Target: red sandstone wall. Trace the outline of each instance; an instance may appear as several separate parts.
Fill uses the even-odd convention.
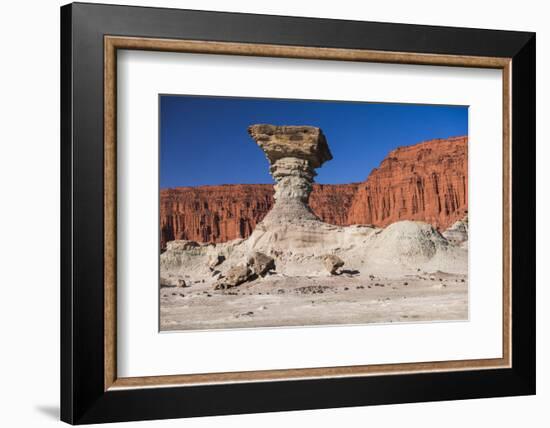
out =
[[[186,187],[170,189],[162,189],[160,193],[160,209],[161,247],[164,248],[166,242],[175,239],[186,239],[201,242],[223,242],[229,240],[248,237],[254,229],[257,223],[261,221],[273,204],[273,186],[268,184],[254,184],[250,185],[233,185]],[[347,214],[357,190],[357,183],[338,185],[325,185],[315,184],[310,199],[310,205],[318,217],[331,224],[346,224]]]
[[[220,186],[182,187],[173,189],[162,189],[160,193],[160,210],[161,248],[168,241],[176,239],[184,239],[202,242],[222,242],[241,237],[247,237],[254,229],[257,223],[261,221],[273,204],[273,185],[222,185]]]
[[[427,222],[439,229],[445,229],[466,214],[468,206],[467,147],[467,136],[443,140],[432,140],[412,146],[399,148],[391,152],[384,160],[379,167],[373,170],[366,181],[360,186],[348,214],[348,224],[362,224],[363,223],[384,226],[400,220],[418,220]]]
[[[408,219],[425,221],[443,230],[467,213],[467,136],[442,140],[432,140],[412,146],[398,148],[389,153],[379,167],[373,170],[365,182],[340,185],[315,185],[310,198],[310,205],[317,216],[326,222],[339,225],[360,224],[373,224],[377,226],[385,226],[396,221]],[[160,193],[160,212],[161,248],[168,241],[176,239],[187,239],[202,242],[223,242],[231,239],[248,237],[258,223],[262,220],[273,204],[273,186],[265,184],[183,187],[172,189],[162,189]]]

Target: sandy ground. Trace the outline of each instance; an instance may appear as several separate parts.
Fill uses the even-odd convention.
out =
[[[228,290],[214,290],[211,283],[194,282],[186,287],[164,287],[160,289],[160,313],[161,331],[241,328],[319,325],[468,320],[468,284],[466,275],[421,271],[399,277],[344,273],[336,276],[292,277],[276,274],[250,282]]]

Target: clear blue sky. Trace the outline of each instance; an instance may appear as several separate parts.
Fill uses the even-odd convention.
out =
[[[429,139],[468,135],[468,108],[463,106],[448,106],[368,103],[273,99],[160,95],[160,188],[166,187],[251,183],[273,183],[268,171],[268,162],[263,153],[247,133],[247,126],[261,122],[276,125],[307,125],[320,127],[326,136],[333,158],[317,170],[316,181],[320,183],[346,183],[363,181],[391,150],[399,146],[411,145]]]

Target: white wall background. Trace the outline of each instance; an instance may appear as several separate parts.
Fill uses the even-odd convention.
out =
[[[0,176],[0,333],[0,419],[6,427],[40,427],[58,425],[59,387],[59,71],[59,7],[63,2],[56,0],[5,1],[0,8],[2,51],[0,73]],[[538,396],[309,411],[148,422],[139,426],[179,427],[206,427],[355,426],[458,427],[491,425],[502,428],[522,426],[537,427],[548,426],[550,418],[545,408],[550,402],[550,317],[544,303],[549,300],[550,252],[544,245],[550,236],[544,216],[550,209],[549,196],[543,185],[550,184],[550,157],[548,117],[549,75],[550,30],[545,2],[536,0],[510,1],[463,0],[457,4],[433,0],[370,2],[343,0],[333,2],[278,0],[273,2],[208,0],[171,0],[119,1],[127,4],[379,21],[537,31],[537,112],[538,170],[537,203],[538,387]]]

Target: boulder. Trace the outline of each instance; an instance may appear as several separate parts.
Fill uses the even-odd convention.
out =
[[[275,270],[275,260],[271,257],[263,253],[259,252],[253,252],[249,257],[247,263],[253,273],[258,276],[263,276],[267,274],[271,270]]]
[[[176,285],[172,280],[164,277],[160,277],[160,287],[164,288],[169,287],[175,287]]]
[[[344,261],[337,256],[335,255],[330,254],[322,257],[323,263],[328,272],[332,275],[336,274],[337,270],[341,267],[344,266]]]
[[[226,289],[238,286],[239,285],[256,277],[256,276],[248,266],[249,265],[238,265],[229,269],[224,277],[219,279],[215,286],[215,289]]]
[[[186,281],[184,279],[178,278],[177,279],[172,277],[173,278],[160,277],[160,286],[164,288],[169,287],[169,288],[178,287],[187,287]]]

